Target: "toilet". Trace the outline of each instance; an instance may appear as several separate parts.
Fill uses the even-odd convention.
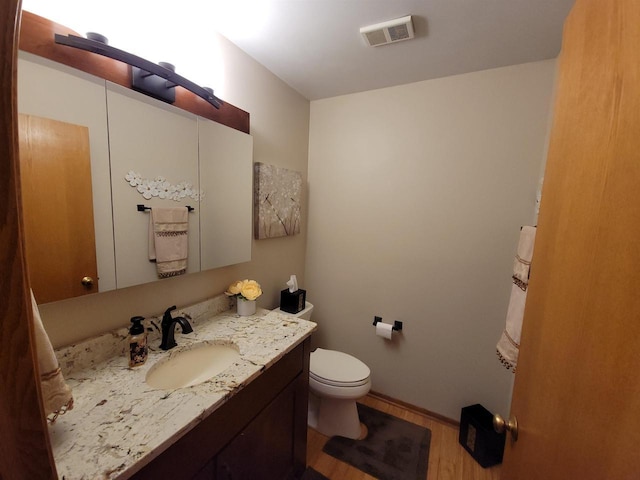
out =
[[[356,404],[357,400],[365,396],[369,392],[371,384],[369,367],[358,359],[346,353],[318,348],[310,354],[309,391],[310,389],[308,425],[324,435],[331,436],[337,435],[349,438],[356,439],[361,436],[361,428]],[[303,310],[296,314],[290,314],[279,309],[274,310],[287,315],[293,315],[299,318],[310,320],[313,307],[312,303],[306,302]]]

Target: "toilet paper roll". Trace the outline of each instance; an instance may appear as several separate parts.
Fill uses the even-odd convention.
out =
[[[381,322],[376,323],[376,335],[386,339],[390,339],[392,338],[393,326],[389,324]]]

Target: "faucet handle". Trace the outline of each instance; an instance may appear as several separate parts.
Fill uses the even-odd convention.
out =
[[[165,313],[164,311],[163,319],[165,319],[168,317],[170,320],[171,318],[171,312],[177,308],[176,305],[175,305],[166,309]]]

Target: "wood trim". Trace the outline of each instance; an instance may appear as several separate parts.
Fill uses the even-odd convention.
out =
[[[438,421],[444,424],[459,428],[460,424],[459,421],[454,420],[447,417],[417,406],[411,404],[377,392],[369,391],[368,396],[375,398],[400,407],[413,412],[430,417],[433,420]]]
[[[120,85],[126,88],[131,88],[131,68],[126,64],[107,57],[70,47],[56,44],[54,40],[54,33],[65,35],[80,35],[73,30],[27,11],[22,11],[19,49],[77,69]],[[176,100],[174,106],[248,134],[250,127],[250,117],[249,113],[224,101],[219,111],[203,99],[185,89],[176,87]]]
[[[34,343],[29,287],[24,252],[19,194],[19,175],[17,121],[17,49],[20,18],[20,0],[8,0],[0,3],[0,23],[2,30],[0,37],[0,82],[2,86],[0,96],[0,189],[2,197],[0,204],[0,263],[3,267],[3,273],[0,278],[0,443],[2,450],[0,457],[0,478],[14,479],[57,478],[44,412],[40,399],[37,365],[32,347]]]

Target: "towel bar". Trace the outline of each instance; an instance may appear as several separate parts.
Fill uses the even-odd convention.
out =
[[[146,211],[147,210],[151,210],[152,207],[148,207],[142,204],[137,204],[137,211],[142,212]],[[186,208],[187,208],[189,212],[191,212],[195,210],[195,208],[187,205]]]

